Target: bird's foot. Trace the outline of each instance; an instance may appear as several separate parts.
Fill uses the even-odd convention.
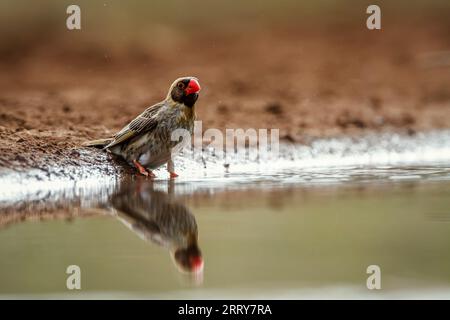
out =
[[[133,160],[133,163],[138,170],[140,174],[141,174],[147,177],[153,178],[157,177],[156,176],[152,171],[147,169],[140,164],[137,160]]]
[[[179,175],[177,173],[173,172],[169,172],[171,180],[172,179],[177,178]]]

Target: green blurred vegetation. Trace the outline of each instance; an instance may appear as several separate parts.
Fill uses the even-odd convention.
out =
[[[109,36],[113,37],[122,34],[152,34],[155,26],[175,28],[182,30],[193,30],[197,32],[206,32],[212,29],[221,28],[233,30],[254,25],[266,24],[274,26],[281,24],[315,23],[319,24],[352,22],[359,23],[365,19],[365,10],[369,4],[379,4],[385,17],[434,14],[449,18],[450,0],[413,1],[400,0],[392,1],[349,0],[345,1],[323,0],[309,1],[287,0],[247,0],[238,2],[223,0],[208,1],[204,0],[172,0],[168,1],[158,0],[147,1],[139,0],[120,1],[116,0],[91,1],[87,0],[70,1],[44,0],[37,2],[25,0],[1,0],[0,5],[0,28],[3,35],[27,33],[35,34],[39,37],[45,37],[57,32],[65,32],[66,7],[71,4],[80,5],[82,12],[82,28],[93,35]]]
[[[308,32],[315,28],[321,28],[346,31],[345,27],[353,27],[355,31],[364,28],[367,15],[365,11],[368,5],[375,3],[381,5],[383,26],[389,24],[392,31],[396,25],[406,22],[415,25],[418,29],[422,25],[447,24],[450,13],[450,1],[445,0],[417,1],[411,2],[406,0],[388,1],[352,0],[343,1],[325,0],[308,1],[286,0],[247,0],[238,2],[223,0],[208,1],[204,0],[172,0],[168,1],[156,0],[151,1],[135,0],[124,1],[114,0],[92,1],[85,0],[71,1],[44,0],[40,1],[16,0],[1,0],[0,6],[0,61],[12,61],[32,52],[36,48],[64,48],[65,52],[72,52],[78,48],[101,51],[103,47],[114,48],[146,48],[188,37],[193,40],[219,32],[230,37],[240,36],[254,29],[280,29],[287,27],[290,32]],[[81,6],[81,17],[82,31],[67,31],[66,27],[66,9],[71,3]],[[415,23],[418,18],[422,23]],[[65,36],[70,32],[70,37]]]
[[[220,31],[234,35],[241,34],[248,29],[262,27],[276,28],[287,26],[308,30],[307,26],[311,25],[336,28],[347,24],[360,26],[365,24],[367,6],[374,3],[379,4],[382,8],[383,21],[401,19],[408,21],[418,17],[422,19],[447,20],[450,12],[450,1],[445,0],[417,1],[412,2],[404,0],[390,1],[352,0],[343,1],[325,0],[308,1],[286,0],[249,0],[237,2],[222,0],[207,1],[203,0],[172,0],[168,1],[156,0],[151,1],[137,0],[124,1],[114,0],[92,1],[85,0],[71,1],[43,0],[39,1],[17,0],[1,0],[0,5],[0,57],[16,56],[43,44],[53,46],[57,43],[70,43],[72,47],[93,47],[93,43],[99,46],[126,46],[139,44],[144,47],[150,43],[156,44],[163,39],[172,39],[185,34],[199,36]],[[72,33],[70,40],[60,36],[69,32],[66,28],[66,9],[71,3],[81,6],[82,20],[82,30],[75,37]]]

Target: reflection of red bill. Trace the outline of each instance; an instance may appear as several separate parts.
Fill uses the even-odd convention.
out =
[[[193,256],[195,257],[191,257],[190,260],[192,268],[192,271],[196,273],[199,272],[200,272],[203,270],[203,266],[204,266],[203,260],[201,256]]]

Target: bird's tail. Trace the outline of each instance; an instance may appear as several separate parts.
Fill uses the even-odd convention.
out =
[[[108,138],[104,139],[100,139],[86,142],[81,145],[85,147],[90,147],[103,148],[109,144],[109,143],[113,141],[113,138]]]

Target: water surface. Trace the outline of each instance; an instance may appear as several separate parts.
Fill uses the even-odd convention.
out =
[[[391,161],[373,161],[361,164],[363,155],[351,162],[299,167],[285,165],[269,171],[244,163],[202,177],[202,173],[173,182],[162,178],[153,182],[142,179],[116,179],[112,183],[29,191],[21,194],[5,192],[1,202],[0,233],[0,297],[121,298],[284,298],[288,299],[307,298],[450,298],[450,160],[442,155],[435,161],[430,160],[398,161],[402,156],[393,156],[391,149]],[[66,289],[66,267],[77,264],[81,269],[81,290]],[[382,290],[367,290],[368,265],[379,265],[382,276]],[[253,170],[238,170],[239,165]],[[325,161],[323,153],[317,161]]]

